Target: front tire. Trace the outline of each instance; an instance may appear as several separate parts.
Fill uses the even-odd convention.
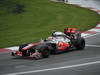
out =
[[[15,56],[15,53],[13,52],[11,52],[11,56]]]
[[[42,46],[42,47],[39,51],[42,55],[43,58],[48,58],[50,55],[50,48],[49,50],[48,46]]]
[[[42,57],[44,58],[48,58],[50,55],[50,51],[48,50],[44,50],[42,53]]]

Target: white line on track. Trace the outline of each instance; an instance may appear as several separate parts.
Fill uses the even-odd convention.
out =
[[[86,44],[86,46],[95,47],[100,47],[100,45],[90,45]]]
[[[30,71],[20,72],[15,73],[5,74],[6,75],[19,75],[23,74],[36,73],[49,71],[56,70],[65,69],[78,67],[90,65],[96,64],[100,64],[100,61],[94,61],[96,62],[91,62],[80,64],[72,65],[60,67],[52,68],[45,69],[37,70]]]

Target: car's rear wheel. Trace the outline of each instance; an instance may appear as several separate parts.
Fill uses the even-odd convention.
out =
[[[74,43],[74,46],[77,48],[75,49],[82,50],[85,48],[85,39],[81,37],[81,38],[76,39]]]

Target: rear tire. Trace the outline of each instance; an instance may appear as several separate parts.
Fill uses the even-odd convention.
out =
[[[75,48],[76,46],[76,49],[81,50],[83,50],[85,47],[85,39],[81,37],[77,39],[76,40],[74,43]]]

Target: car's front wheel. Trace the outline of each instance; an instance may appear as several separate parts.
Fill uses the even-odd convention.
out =
[[[39,50],[39,51],[42,55],[43,58],[48,58],[50,55],[50,50],[48,46],[46,44],[45,46],[41,46]]]

